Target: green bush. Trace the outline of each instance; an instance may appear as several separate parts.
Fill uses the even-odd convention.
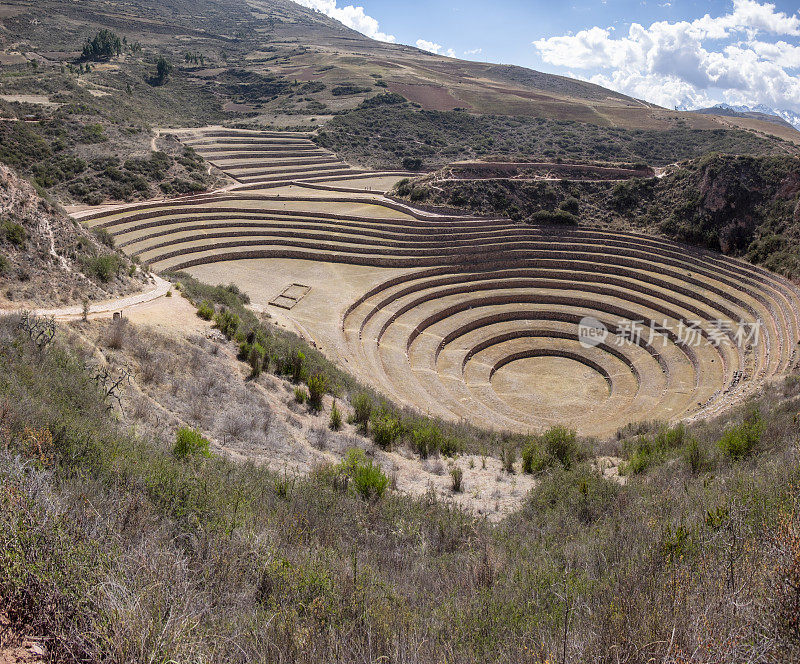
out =
[[[402,161],[402,165],[405,170],[410,171],[421,171],[423,164],[422,160],[418,157],[405,157]]]
[[[443,440],[442,434],[438,426],[431,422],[423,420],[415,424],[411,431],[411,444],[414,451],[423,459],[429,458],[428,456],[437,452],[442,448]]]
[[[19,249],[24,248],[27,237],[26,231],[22,225],[7,220],[3,220],[0,223],[0,239],[2,239]]]
[[[208,321],[212,320],[214,316],[215,312],[214,308],[212,304],[206,301],[203,301],[197,310],[197,315],[202,319]]]
[[[353,423],[357,424],[363,433],[366,434],[374,406],[373,401],[369,394],[362,392],[354,396],[352,403],[354,411],[353,418]]]
[[[209,445],[209,441],[203,437],[201,433],[196,430],[184,427],[178,430],[176,436],[176,442],[173,448],[173,453],[176,458],[183,459],[196,455],[204,457],[210,457]]]
[[[451,488],[454,493],[458,493],[462,492],[463,488],[462,481],[463,483],[463,471],[460,467],[456,467],[452,468],[450,472],[451,478]]]
[[[296,387],[294,391],[294,396],[296,403],[301,404],[305,404],[308,400],[308,394],[307,390],[303,387]]]
[[[0,253],[0,277],[7,272],[10,266],[10,263],[6,256]]]
[[[764,423],[760,411],[756,408],[752,408],[746,415],[742,424],[727,429],[719,440],[718,445],[725,455],[734,460],[739,460],[752,454],[760,442],[764,427]]]
[[[261,373],[263,369],[266,353],[264,347],[256,341],[250,348],[247,359],[249,365],[250,365],[252,373],[251,372],[252,377],[258,377]]]
[[[395,186],[395,191],[398,195],[402,197],[410,195],[412,188],[411,180],[408,178],[402,178]]]
[[[105,254],[86,259],[83,264],[84,272],[90,276],[94,276],[104,283],[108,282],[118,274],[122,266],[122,261],[120,257],[114,254]]]
[[[576,216],[579,212],[580,206],[578,199],[574,197],[571,197],[566,199],[559,205],[559,209]]]
[[[578,443],[577,435],[575,431],[562,426],[557,426],[550,429],[538,437],[529,439],[522,447],[522,464],[523,472],[530,473],[538,473],[557,463],[568,469],[576,462],[583,458],[584,454]]]
[[[239,330],[241,322],[239,316],[227,310],[223,309],[215,314],[214,317],[215,326],[229,339],[234,338]]]
[[[372,87],[365,87],[350,83],[346,83],[332,88],[331,93],[335,96],[343,96],[367,93],[372,91]]]
[[[629,454],[628,462],[623,464],[620,469],[623,474],[635,475],[643,473],[652,466],[662,462],[667,458],[675,456],[675,452],[682,449],[688,438],[684,423],[680,423],[671,428],[665,424],[660,425],[654,435],[640,435]]]
[[[547,431],[542,437],[543,447],[546,454],[561,463],[565,468],[569,469],[576,460],[582,455],[577,443],[577,435],[575,431],[562,426],[556,426]]]
[[[292,381],[296,383],[301,381],[307,372],[305,365],[305,354],[299,350],[295,350],[292,354],[290,361],[290,370]]]
[[[321,373],[317,373],[312,376],[307,381],[309,392],[309,404],[312,410],[319,411],[322,407],[322,399],[327,390],[327,377]]]
[[[330,415],[329,426],[333,431],[338,431],[342,428],[343,420],[341,412],[337,406],[337,405],[334,399]]]
[[[654,456],[653,449],[649,439],[641,437],[639,443],[627,462],[620,469],[623,475],[635,475],[643,473],[653,464]]]
[[[110,248],[114,249],[115,243],[114,236],[105,228],[99,226],[92,229],[92,231],[99,241]]]
[[[696,438],[691,438],[685,446],[683,455],[686,463],[692,473],[697,473],[705,467],[705,461],[702,449],[699,442]]]
[[[552,462],[552,458],[545,453],[538,438],[532,437],[522,446],[522,468],[523,472],[531,474],[538,473],[550,466]]]
[[[382,497],[389,485],[389,479],[382,471],[380,465],[376,464],[371,460],[367,460],[363,450],[354,448],[348,451],[346,458],[339,464],[338,471],[349,478],[356,493],[366,499],[378,498]]]
[[[530,221],[533,223],[559,225],[578,225],[578,218],[573,214],[564,210],[551,211],[541,210],[531,214]]]
[[[535,524],[550,524],[554,522],[556,514],[562,515],[564,519],[576,519],[579,523],[590,524],[611,511],[621,488],[617,482],[606,479],[588,464],[581,463],[568,470],[559,465],[543,476],[541,481],[531,490],[525,509],[526,516]]]
[[[402,426],[398,418],[393,415],[386,409],[381,409],[380,411],[373,413],[370,422],[374,442],[381,448],[386,450],[391,449],[395,441],[399,438],[402,433]]]
[[[516,461],[517,451],[516,447],[513,444],[509,443],[503,446],[500,451],[502,467],[505,472],[512,474],[515,472],[514,465]]]

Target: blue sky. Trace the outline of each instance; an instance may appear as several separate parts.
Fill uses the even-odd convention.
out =
[[[800,15],[798,2],[747,0],[613,0],[591,2],[587,0],[494,0],[490,3],[476,0],[359,0],[296,0],[301,4],[317,9],[374,38],[412,45],[459,58],[518,65],[586,79],[665,106],[694,107],[720,102],[754,105],[759,104],[800,112]]]

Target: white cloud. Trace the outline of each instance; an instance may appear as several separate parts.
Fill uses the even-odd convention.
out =
[[[483,52],[482,48],[477,48],[473,49],[464,51],[464,55],[470,56],[471,55],[479,55]]]
[[[732,12],[714,18],[708,15],[694,21],[656,22],[647,28],[635,23],[630,25],[627,35],[616,38],[610,29],[596,26],[573,34],[542,39],[533,42],[544,61],[554,65],[588,70],[587,80],[666,106],[696,106],[710,103],[720,96],[729,103],[752,104],[764,103],[770,106],[800,108],[800,79],[789,70],[800,67],[800,44],[794,43],[800,35],[800,16],[777,11],[775,5],[748,0],[734,0]]]
[[[435,42],[422,39],[418,39],[416,42],[416,46],[420,49],[439,55],[444,55],[450,58],[456,58],[457,56],[455,50],[451,48],[444,49],[445,47]]]
[[[418,39],[416,42],[416,46],[422,50],[428,51],[432,53],[439,54],[443,46],[437,43],[422,39]]]
[[[381,32],[378,20],[366,14],[363,7],[350,5],[342,6],[337,6],[337,0],[293,0],[298,4],[318,11],[340,22],[346,26],[376,40],[391,43],[395,42],[395,36]]]

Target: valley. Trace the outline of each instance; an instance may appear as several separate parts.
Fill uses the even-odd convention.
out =
[[[797,586],[800,532],[800,131],[768,114],[717,108],[677,111],[582,80],[516,66],[458,59],[398,43],[375,41],[330,17],[370,28],[362,7],[281,0],[17,0],[0,4],[0,664],[104,662],[558,663],[771,664],[800,661]]]

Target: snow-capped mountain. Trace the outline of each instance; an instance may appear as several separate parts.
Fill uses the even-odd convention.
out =
[[[774,109],[761,104],[754,106],[734,105],[730,105],[722,103],[715,106],[717,108],[729,109],[739,112],[752,112],[778,116],[790,124],[796,129],[800,130],[800,113],[784,109]]]

